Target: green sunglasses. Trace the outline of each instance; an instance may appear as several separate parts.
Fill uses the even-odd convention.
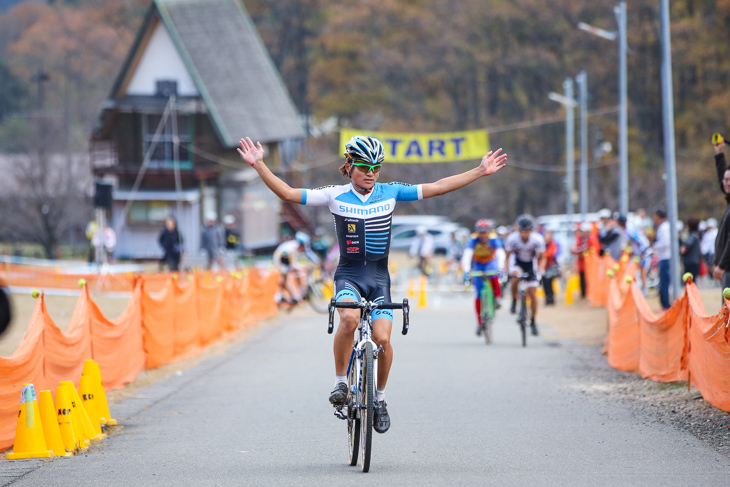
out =
[[[377,164],[373,165],[361,162],[352,162],[352,165],[362,172],[367,173],[371,171],[375,174],[379,173],[382,167],[382,164]]]

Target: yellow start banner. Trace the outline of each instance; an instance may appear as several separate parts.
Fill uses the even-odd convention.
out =
[[[403,133],[375,132],[353,129],[341,129],[340,145],[343,151],[346,143],[355,135],[371,136],[379,139],[384,146],[386,163],[419,163],[448,162],[465,160],[480,159],[489,151],[489,145],[488,134],[486,130],[477,130],[457,132],[435,133]]]

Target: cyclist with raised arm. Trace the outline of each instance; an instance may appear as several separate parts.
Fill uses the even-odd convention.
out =
[[[538,233],[534,231],[534,220],[531,215],[525,214],[518,217],[516,221],[518,231],[510,234],[505,243],[506,258],[505,263],[505,274],[511,276],[511,284],[512,303],[510,309],[511,314],[516,314],[518,284],[522,275],[527,275],[525,286],[531,301],[531,318],[530,325],[532,336],[538,336],[536,320],[538,305],[536,293],[540,278],[545,271],[545,259],[544,255],[546,247],[543,237]]]
[[[282,242],[275,250],[272,257],[274,268],[280,273],[279,291],[276,297],[278,303],[283,300],[293,305],[297,303],[302,299],[303,293],[302,289],[304,285],[301,280],[304,270],[299,264],[299,253],[303,252],[306,257],[316,265],[320,265],[320,260],[310,247],[310,237],[305,232],[296,232],[294,239]],[[283,291],[289,290],[290,297],[288,300],[283,297]],[[290,276],[297,285],[295,286],[288,286]]]
[[[239,152],[244,160],[255,169],[265,184],[282,200],[297,204],[328,206],[334,217],[336,233],[340,249],[340,259],[335,274],[335,298],[337,302],[358,302],[361,298],[376,302],[391,302],[388,263],[392,216],[397,201],[413,201],[441,195],[457,190],[482,177],[493,174],[504,167],[507,156],[500,149],[486,153],[478,167],[431,183],[412,185],[397,182],[377,183],[385,157],[384,148],[378,139],[365,136],[354,136],[345,146],[345,160],[339,169],[342,176],[349,180],[348,184],[310,189],[292,188],[270,171],[263,161],[263,148],[260,143],[254,144],[249,138],[241,139]],[[393,351],[390,342],[393,314],[391,310],[377,309],[373,313],[373,340],[383,349],[378,361],[377,382],[377,403],[374,411],[374,429],[381,434],[390,428],[390,420],[386,406],[384,392],[393,358]],[[358,324],[360,309],[338,309],[340,320],[334,340],[335,386],[329,398],[333,406],[345,405],[348,391],[346,373],[355,331]]]
[[[499,271],[499,265],[498,252],[504,252],[502,243],[496,233],[492,232],[493,224],[490,220],[480,219],[475,224],[475,233],[466,245],[462,259],[462,267],[465,277],[472,271],[479,272]],[[484,329],[481,311],[483,306],[489,305],[481,302],[481,294],[485,279],[477,276],[471,278],[476,293],[475,306],[477,321],[476,335],[480,335]],[[498,274],[486,279],[492,287],[495,300],[495,309],[500,307],[501,290]]]

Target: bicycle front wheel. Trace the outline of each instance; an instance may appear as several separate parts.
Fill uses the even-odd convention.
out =
[[[374,375],[373,352],[372,343],[366,341],[361,364],[362,368],[361,377],[362,384],[361,433],[361,463],[363,472],[368,472],[370,467],[373,427],[374,405]]]
[[[494,296],[490,281],[486,279],[483,284],[482,301],[482,318],[484,329],[483,329],[486,344],[489,345],[493,342],[493,322],[495,315]]]
[[[361,429],[361,421],[359,411],[359,402],[357,397],[358,377],[358,366],[356,358],[350,365],[348,377],[348,388],[347,409],[348,413],[347,420],[348,446],[348,455],[349,465],[353,466],[357,465],[360,441]]]
[[[313,281],[308,284],[308,288],[307,299],[310,305],[316,312],[324,314],[324,313],[328,313],[328,307],[332,292],[327,293],[327,285],[322,279]]]

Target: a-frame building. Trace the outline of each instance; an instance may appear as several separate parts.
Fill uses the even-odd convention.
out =
[[[294,159],[305,135],[298,113],[245,8],[239,0],[154,0],[104,105],[90,143],[92,170],[97,177],[112,182],[114,189],[111,222],[118,235],[117,257],[137,259],[155,258],[162,254],[156,239],[166,215],[174,215],[185,240],[185,251],[197,254],[203,215],[209,211],[233,215],[242,234],[244,247],[255,248],[275,245],[278,239],[281,205],[236,153],[239,139],[246,136],[265,145],[268,163],[274,168],[287,164]]]

